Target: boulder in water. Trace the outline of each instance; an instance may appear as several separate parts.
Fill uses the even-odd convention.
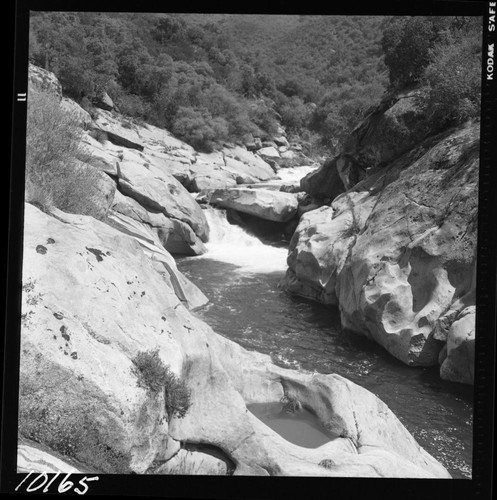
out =
[[[221,207],[234,209],[238,211],[256,216],[263,219],[279,222],[285,222],[291,219],[296,215],[298,206],[297,198],[295,194],[263,189],[249,189],[237,188],[235,189],[220,189],[213,191],[210,198],[210,202]]]

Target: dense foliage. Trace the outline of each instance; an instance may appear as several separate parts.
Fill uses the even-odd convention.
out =
[[[398,17],[391,19],[384,32],[382,43],[385,54],[385,63],[388,67],[390,84],[395,89],[399,89],[417,84],[425,86],[428,92],[425,100],[421,103],[431,122],[441,128],[461,123],[468,119],[478,117],[480,112],[481,74],[481,18],[433,17]]]
[[[60,80],[67,95],[88,106],[101,89],[105,89],[122,113],[170,129],[179,137],[200,149],[210,150],[224,141],[242,140],[252,134],[263,138],[277,133],[279,124],[298,140],[307,139],[331,147],[382,93],[386,82],[380,44],[383,18],[303,16],[203,15],[185,15],[106,13],[41,13],[33,13],[31,20],[30,57],[32,62],[54,72]]]
[[[314,16],[281,15],[89,13],[36,13],[31,17],[30,61],[56,73],[67,95],[87,106],[103,88],[107,92],[122,113],[168,129],[197,148],[209,151],[226,141],[243,141],[252,135],[265,138],[277,133],[279,125],[284,126],[291,140],[303,140],[326,149],[327,154],[337,152],[344,138],[379,100],[389,84],[395,88],[422,83],[430,86],[429,108],[434,120],[445,114],[458,120],[473,114],[479,103],[475,97],[477,73],[478,20],[450,17]],[[441,77],[452,63],[458,68],[449,83]],[[462,111],[447,109],[450,103]]]

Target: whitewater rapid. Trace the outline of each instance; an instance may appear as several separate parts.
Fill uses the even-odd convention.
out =
[[[302,178],[308,174],[315,171],[318,167],[313,165],[311,166],[303,166],[284,168],[280,169],[277,173],[279,180],[271,180],[270,183],[273,184],[288,184],[299,183]]]
[[[258,273],[285,272],[287,268],[287,249],[265,244],[238,226],[229,223],[224,210],[207,207],[204,211],[210,230],[209,240],[206,245],[208,253],[194,258],[210,259],[231,264],[237,266],[237,271],[245,273]],[[278,171],[278,178],[270,180],[267,184],[278,186],[293,184],[298,186],[301,178],[314,171],[319,167],[314,165],[287,168],[283,168]]]
[[[206,258],[231,264],[237,266],[237,271],[255,273],[284,272],[287,267],[286,261],[288,250],[284,248],[276,247],[262,243],[258,238],[249,234],[240,227],[228,222],[225,210],[208,207],[204,211],[210,229],[209,240],[206,244],[207,253],[194,258]]]

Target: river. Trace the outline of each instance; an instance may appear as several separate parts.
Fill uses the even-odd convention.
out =
[[[247,349],[269,354],[275,364],[292,369],[301,369],[325,373],[337,373],[368,389],[387,404],[424,449],[444,464],[454,478],[470,478],[472,458],[472,387],[444,381],[438,376],[438,368],[415,368],[404,365],[374,343],[362,337],[342,332],[338,309],[318,304],[283,292],[277,286],[286,270],[287,248],[265,244],[239,227],[228,223],[223,211],[207,208],[206,213],[211,231],[208,252],[201,257],[177,258],[178,268],[200,288],[211,301],[208,305],[195,313],[220,334],[238,343]]]

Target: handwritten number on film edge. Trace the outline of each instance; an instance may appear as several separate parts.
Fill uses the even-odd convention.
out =
[[[46,472],[43,472],[37,475],[26,488],[26,492],[33,492],[44,486],[43,493],[47,493],[51,485],[61,473],[57,472],[53,478],[45,485],[49,479]],[[85,476],[79,481],[79,485],[82,489],[76,487],[74,490],[78,495],[83,495],[88,491],[89,487],[86,483],[91,481],[95,481],[100,478],[97,476],[89,477]],[[73,482],[68,480],[72,473],[67,473],[60,483],[57,489],[58,493],[64,493],[70,490],[74,486]],[[30,471],[28,475],[23,479],[15,489],[16,492],[34,471]],[[43,481],[39,484],[36,484],[42,477]]]

